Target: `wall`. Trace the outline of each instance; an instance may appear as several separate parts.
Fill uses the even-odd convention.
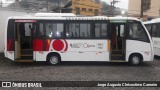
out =
[[[0,52],[3,52],[4,50],[4,34],[6,23],[7,18],[10,16],[15,16],[28,15],[32,15],[35,13],[28,13],[24,11],[16,11],[8,10],[4,10],[0,9]]]
[[[160,4],[159,0],[151,0],[151,2],[150,9],[144,12],[144,16],[156,18],[160,16]],[[128,13],[129,16],[139,17],[140,15],[141,1],[142,0],[129,0],[129,4]]]
[[[91,0],[72,0],[72,10],[74,11],[72,11],[75,15],[76,13],[76,7],[80,8],[80,15],[93,16],[94,16],[94,12],[96,10],[98,10],[98,15],[101,15],[101,9],[102,7],[101,2],[97,3],[96,3]],[[85,8],[86,10],[87,11],[83,11],[82,8]],[[90,11],[89,12],[90,9],[94,11]]]

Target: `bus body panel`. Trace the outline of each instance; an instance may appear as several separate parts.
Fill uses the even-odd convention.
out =
[[[109,51],[108,47],[109,49],[108,44],[109,42],[106,40],[67,40],[68,45],[68,49],[66,53],[63,53],[62,58],[63,61],[87,61],[85,60],[90,61],[109,61],[109,54],[108,49]]]
[[[154,55],[160,56],[160,39],[158,38],[154,37],[152,38],[154,45]]]
[[[143,22],[146,27],[145,26],[146,30],[148,30],[149,33],[150,31],[150,35],[152,38],[151,42],[152,40],[153,42],[153,55],[155,55],[160,56],[160,39],[159,38],[160,36],[155,36],[157,35],[155,34],[160,35],[156,33],[160,33],[156,31],[159,31],[160,29],[157,28],[157,25],[159,27],[160,20],[158,17],[157,19],[153,19],[150,21]],[[156,27],[155,28],[155,26],[156,26]],[[153,28],[154,28],[154,29],[153,30]]]
[[[150,60],[153,61],[154,59],[154,46],[153,41],[151,37],[149,32],[144,24],[141,22],[141,23],[145,29],[146,32],[150,42],[151,55],[151,56]]]
[[[15,57],[14,59],[15,55],[14,51],[6,51],[6,53],[5,57],[6,57],[14,61],[15,59]]]
[[[45,61],[47,57],[46,57],[49,53],[54,52],[60,54],[62,62],[63,61],[109,61],[109,48],[108,43],[110,43],[106,40],[93,40],[95,41],[91,40],[66,40],[66,43],[65,40],[59,39],[60,40],[56,39],[58,40],[51,40],[49,44],[48,51],[36,51],[36,56],[40,56],[38,57],[36,57],[36,61]],[[58,48],[61,48],[59,49],[57,49],[57,47],[54,46],[58,46]],[[61,50],[61,51],[58,50],[62,49]],[[45,46],[44,44],[43,46]],[[63,43],[60,43],[61,42]],[[63,45],[60,45],[61,44]]]
[[[109,57],[108,59],[109,53],[107,52],[100,52],[102,53],[98,52],[86,52],[82,53],[76,52],[68,52],[70,51],[66,52],[51,52],[41,51],[37,51],[35,52],[37,57],[36,56],[36,61],[46,61],[47,55],[50,53],[56,53],[60,54],[61,57],[61,61],[100,61],[109,62]]]
[[[153,60],[152,56],[152,52],[150,43],[140,41],[132,40],[126,40],[126,60],[129,60],[129,56],[134,53],[138,53],[142,55],[143,57],[143,61],[149,61]]]
[[[9,17],[7,20],[5,29],[5,33],[4,37],[5,35],[4,39],[5,47],[4,51],[5,57],[6,57],[12,60],[15,60],[15,51],[14,38],[13,39],[14,35],[14,22],[13,24],[14,20],[11,18],[13,17]],[[8,35],[9,33],[10,35],[11,36]]]

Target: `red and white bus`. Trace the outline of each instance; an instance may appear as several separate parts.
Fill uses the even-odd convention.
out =
[[[148,32],[145,27],[141,22],[141,21],[135,18],[127,17],[106,17],[102,16],[88,17],[77,17],[72,14],[65,14],[43,13],[39,13],[34,16],[19,16],[9,17],[7,22],[5,36],[5,57],[6,57],[14,61],[24,62],[33,61],[47,61],[50,65],[54,65],[58,64],[62,61],[86,61],[109,62],[129,62],[134,65],[137,65],[144,61],[153,61],[153,46],[151,38]]]

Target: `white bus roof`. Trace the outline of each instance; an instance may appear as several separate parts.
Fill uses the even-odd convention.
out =
[[[75,17],[76,15],[72,13],[36,13],[35,16],[38,17]]]
[[[12,16],[7,19],[31,19],[46,20],[132,20],[141,21],[139,19],[132,17],[111,17],[101,16],[97,16],[87,17],[89,16],[75,17],[77,16],[71,13],[37,13],[33,16],[28,15],[20,16]]]
[[[156,23],[160,22],[160,18],[155,18],[157,19],[151,19],[153,20],[144,22],[144,24],[147,24]]]

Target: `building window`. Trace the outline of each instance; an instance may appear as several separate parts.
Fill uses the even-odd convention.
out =
[[[86,11],[86,8],[82,8],[82,11]]]
[[[93,12],[93,9],[90,9],[87,11],[92,12]]]
[[[75,10],[76,10],[76,14],[79,15],[80,13],[80,8],[76,7]]]
[[[143,0],[143,11],[146,11],[150,9],[151,4],[151,0]]]
[[[97,9],[94,11],[94,15],[97,16],[98,16],[99,11]]]

